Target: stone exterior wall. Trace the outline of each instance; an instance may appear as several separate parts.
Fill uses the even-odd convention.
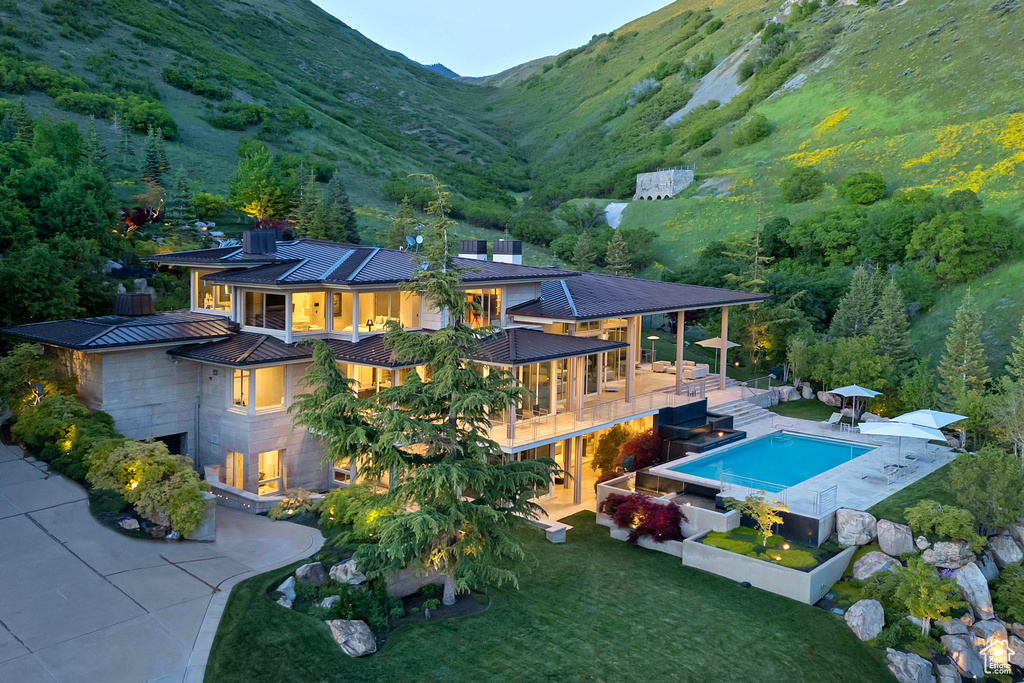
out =
[[[671,169],[655,172],[638,174],[636,192],[634,196],[634,200],[643,200],[666,199],[676,195],[690,185],[694,179],[694,169]]]

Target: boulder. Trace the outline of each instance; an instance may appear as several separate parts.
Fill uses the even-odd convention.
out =
[[[968,628],[960,619],[952,619],[938,620],[933,623],[942,628],[946,635],[964,635],[968,634]]]
[[[875,538],[876,528],[876,520],[873,516],[866,512],[841,507],[836,513],[836,527],[838,543],[848,546],[856,546],[867,545]]]
[[[190,536],[186,537],[190,540],[202,542],[211,542],[215,541],[216,526],[216,520],[217,496],[209,492],[203,492],[204,506],[204,514],[199,524]]]
[[[856,561],[853,566],[853,578],[863,581],[874,574],[881,571],[895,571],[895,567],[903,567],[900,561],[883,553],[876,551],[872,551],[865,554]]]
[[[1001,622],[995,619],[990,619],[977,622],[969,628],[969,633],[973,640],[972,645],[979,651],[985,647],[993,639],[1005,642],[1008,640],[1008,634],[1006,629]]]
[[[930,547],[930,543],[925,536],[918,536],[915,540],[915,544],[918,550],[925,550]]]
[[[868,412],[863,412],[859,418],[860,421],[865,423],[878,422],[889,421],[888,419],[876,414]]]
[[[122,529],[129,530],[137,530],[141,527],[137,519],[131,518],[119,520],[118,524]]]
[[[987,548],[991,553],[996,565],[1000,570],[1004,569],[1007,565],[1018,564],[1024,559],[1024,553],[1019,545],[1008,535],[990,536]]]
[[[952,569],[958,569],[974,561],[975,557],[967,541],[938,541],[931,548],[924,550],[921,557],[925,562],[941,568]]]
[[[294,601],[296,596],[295,591],[295,580],[294,576],[290,576],[275,589],[284,594],[290,601]]]
[[[357,657],[376,652],[376,644],[374,635],[365,622],[357,620],[330,620],[325,623],[330,627],[332,636],[344,652],[351,657]]]
[[[793,387],[787,386],[779,387],[780,401],[785,402],[799,400],[801,397],[799,390]]]
[[[1020,668],[1024,668],[1024,640],[1015,635],[1010,635],[1008,644],[1009,652],[1009,663]]]
[[[1017,623],[1013,623],[1009,628],[1010,632],[1015,636],[1020,639],[1024,640],[1024,624]]]
[[[943,635],[940,639],[955,667],[961,676],[984,680],[984,666],[980,658],[968,641],[966,636]]]
[[[951,448],[958,449],[961,447],[961,441],[959,435],[948,435],[947,433],[946,438],[947,445]]]
[[[291,609],[293,604],[293,599],[291,599],[286,595],[279,597],[275,603],[287,609]]]
[[[773,386],[769,388],[769,393],[771,401],[771,405],[777,405],[780,400],[780,393],[778,387]]]
[[[324,598],[319,604],[320,607],[326,609],[331,609],[335,603],[341,600],[340,595],[334,595]]]
[[[817,396],[818,400],[829,406],[838,408],[843,406],[844,402],[844,398],[836,394],[823,391],[818,391]]]
[[[953,665],[945,664],[935,665],[938,676],[938,683],[962,683],[962,678]]]
[[[327,578],[326,572],[321,562],[314,562],[298,567],[295,572],[295,578],[298,583],[304,583],[311,584],[317,587],[323,585]]]
[[[991,583],[995,581],[999,574],[999,570],[991,553],[986,550],[975,562],[988,582]]]
[[[329,574],[331,579],[340,583],[344,583],[352,585],[358,585],[364,583],[367,577],[363,573],[359,571],[354,560],[350,559],[337,564],[332,567]]]
[[[899,557],[904,554],[914,552],[915,547],[910,527],[887,520],[879,520],[876,527],[878,542],[882,552],[893,557]]]
[[[815,398],[815,394],[811,388],[809,384],[804,384],[801,388],[800,392],[802,398],[806,400],[810,400]]]
[[[1024,517],[1017,518],[1017,520],[1009,526],[1007,530],[1012,538],[1020,545],[1024,547]]]
[[[958,619],[968,628],[974,624],[973,613],[970,605],[967,605],[967,612]]]
[[[860,640],[865,641],[875,637],[880,633],[884,625],[884,611],[882,606],[877,600],[860,600],[848,609],[844,617],[847,623]]]
[[[987,582],[980,570],[975,563],[971,562],[959,570],[955,577],[961,596],[970,603],[975,616],[980,620],[993,619],[995,615]]]
[[[934,677],[932,673],[932,664],[918,655],[886,648],[889,669],[900,683],[934,683]]]

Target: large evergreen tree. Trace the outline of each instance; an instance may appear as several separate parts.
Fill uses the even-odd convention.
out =
[[[279,216],[286,212],[289,202],[282,184],[274,171],[272,158],[266,147],[262,143],[246,152],[238,164],[236,176],[229,181],[230,191],[230,201],[233,206],[253,218],[262,220]]]
[[[157,137],[154,128],[150,127],[148,132],[143,141],[142,152],[141,165],[140,169],[143,181],[149,185],[162,186],[162,178],[165,167],[162,160],[162,155],[157,141]]]
[[[853,277],[849,290],[841,300],[838,308],[832,320],[829,330],[829,335],[834,339],[849,337],[855,338],[867,335],[870,327],[875,318],[876,308],[875,290],[871,283],[871,279],[866,269],[859,266],[854,272]]]
[[[443,604],[454,604],[456,594],[483,585],[517,584],[518,570],[525,555],[515,531],[541,510],[530,498],[533,488],[547,485],[556,466],[550,459],[494,464],[504,459],[500,447],[488,436],[492,418],[520,404],[526,392],[508,372],[492,369],[485,374],[481,365],[466,360],[479,352],[479,340],[494,330],[470,328],[465,322],[476,303],[466,298],[447,211],[448,193],[434,181],[436,198],[427,209],[433,217],[427,229],[422,265],[406,288],[419,294],[447,322],[432,335],[405,330],[392,321],[384,338],[396,361],[415,362],[426,370],[423,377],[411,370],[402,384],[382,391],[370,402],[356,398],[350,383],[332,369],[333,359],[320,340],[308,379],[329,382],[335,393],[299,399],[295,421],[313,427],[328,440],[327,459],[351,454],[359,460],[360,470],[370,478],[390,477],[390,489],[382,496],[399,511],[378,518],[377,543],[360,546],[355,556],[362,570],[387,576],[408,566],[437,570],[444,578]]]
[[[578,237],[572,253],[572,260],[575,267],[582,271],[588,271],[593,268],[597,257],[597,252],[590,234],[589,230],[584,230]]]
[[[632,265],[628,246],[620,230],[615,230],[612,238],[609,243],[606,258],[606,263],[609,269],[613,274],[621,276],[631,275],[632,271]]]
[[[955,319],[946,338],[946,351],[939,364],[940,387],[948,403],[952,402],[967,391],[983,391],[990,381],[990,377],[981,337],[983,327],[981,314],[976,305],[972,294],[969,290],[957,312]]]
[[[16,133],[12,116],[9,114],[5,114],[0,125],[0,142],[9,143],[14,142]]]
[[[315,176],[311,173],[307,182],[303,185],[302,196],[297,209],[294,224],[294,231],[305,238],[333,241],[344,241],[344,230],[340,212],[326,201],[323,194],[315,181]]]
[[[392,218],[387,238],[387,248],[400,249],[409,246],[406,237],[415,237],[418,221],[413,207],[408,197],[404,197],[399,205],[396,215]]]
[[[23,98],[20,98],[12,116],[12,121],[14,129],[14,141],[26,144],[32,144],[34,132],[33,123],[33,118],[26,105]]]
[[[339,230],[340,240],[353,244],[359,244],[359,237],[355,213],[351,206],[350,200],[343,182],[340,170],[335,170],[326,187],[325,201],[330,209],[337,211],[341,224],[341,230]]]
[[[81,143],[82,161],[82,165],[93,169],[99,173],[105,180],[110,181],[110,170],[108,157],[106,149],[99,137],[94,118],[89,129],[83,137]]]
[[[908,362],[910,353],[909,334],[909,326],[902,294],[894,279],[889,279],[883,289],[879,300],[878,315],[869,328],[870,334],[875,337],[877,352],[888,355],[894,366],[898,368]]]

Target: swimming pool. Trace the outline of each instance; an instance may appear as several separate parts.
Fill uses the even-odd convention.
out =
[[[714,454],[690,460],[666,469],[675,472],[720,481],[723,474],[737,478],[755,479],[759,482],[775,484],[775,490],[795,485],[862,455],[876,447],[844,441],[802,435],[785,432],[778,432],[747,441]]]

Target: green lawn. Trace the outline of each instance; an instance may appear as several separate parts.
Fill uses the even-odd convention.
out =
[[[816,421],[823,421],[828,419],[836,409],[822,402],[815,399],[800,399],[795,401],[781,402],[776,405],[769,408],[769,410],[781,416]]]
[[[955,494],[950,490],[949,477],[950,466],[946,465],[866,510],[879,519],[886,519],[896,522],[906,524],[904,511],[907,507],[911,507],[922,499],[930,499],[946,505],[956,505]]]
[[[331,640],[327,627],[309,617],[279,608],[266,596],[266,589],[287,575],[287,568],[246,580],[234,589],[224,612],[207,668],[207,682],[418,681],[659,681],[891,681],[882,652],[859,642],[841,618],[827,612],[682,566],[677,558],[609,539],[607,528],[596,525],[593,513],[582,512],[566,520],[574,526],[565,545],[549,544],[540,534],[529,532],[525,541],[531,557],[526,563],[520,589],[491,590],[489,608],[481,614],[434,623],[407,623],[392,634],[380,653],[357,660],[346,657]]]

